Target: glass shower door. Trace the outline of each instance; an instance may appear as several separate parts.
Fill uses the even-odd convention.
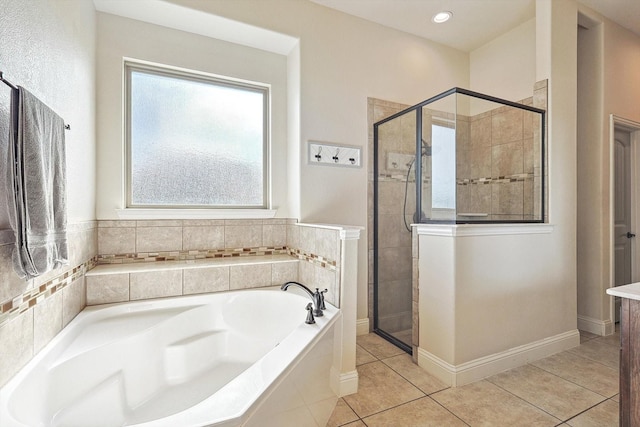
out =
[[[374,182],[374,284],[374,331],[405,350],[411,353],[412,335],[412,236],[410,224],[419,221],[414,218],[416,210],[416,137],[417,115],[416,111],[410,111],[378,125],[374,142],[374,173],[376,178]]]

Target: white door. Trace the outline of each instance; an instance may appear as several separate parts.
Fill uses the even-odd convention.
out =
[[[631,201],[630,138],[630,132],[616,128],[615,133],[614,165],[615,169],[614,196],[614,258],[615,286],[629,284],[632,280],[632,250],[631,239],[635,237],[634,232],[631,228]],[[619,299],[617,299],[615,317],[617,323],[619,320]]]

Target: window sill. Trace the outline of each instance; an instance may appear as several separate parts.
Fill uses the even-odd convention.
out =
[[[116,210],[119,219],[126,220],[144,220],[167,219],[269,219],[275,217],[277,210],[263,209],[146,209],[131,208],[127,209],[120,209]]]

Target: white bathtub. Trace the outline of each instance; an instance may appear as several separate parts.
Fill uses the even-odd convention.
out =
[[[248,290],[90,307],[85,309],[0,391],[0,425],[4,427],[23,426],[91,427],[96,426],[184,427],[193,426],[285,425],[291,417],[296,425],[324,425],[328,416],[321,408],[330,408],[337,398],[329,389],[329,371],[333,363],[335,324],[340,316],[339,310],[328,304],[325,316],[317,318],[314,325],[305,324],[307,297],[277,290]],[[309,419],[301,423],[303,411]]]

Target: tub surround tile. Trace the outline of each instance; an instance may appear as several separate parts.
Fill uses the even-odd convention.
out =
[[[389,427],[393,426],[414,427],[440,427],[445,426],[456,427],[468,426],[463,421],[437,403],[429,397],[424,397],[365,418],[364,421],[368,427]]]
[[[220,248],[224,247],[225,237],[225,226],[215,225],[213,226],[189,226],[183,228],[183,239],[182,246],[183,250],[202,250],[210,248]],[[109,252],[101,252],[104,253],[111,253]]]
[[[298,281],[298,261],[288,262],[276,263],[272,264],[272,285],[279,286],[289,281]]]
[[[0,387],[2,386],[22,368],[34,355],[34,320],[33,309],[29,309],[28,311],[17,317],[1,325],[0,326],[0,356]]]
[[[339,308],[340,306],[340,297],[338,280],[336,276],[336,271],[331,271],[314,265],[316,271],[315,274],[316,279],[315,282],[307,282],[312,283],[311,288],[318,288],[321,290],[327,289],[325,296],[326,301]]]
[[[136,220],[136,227],[179,227],[183,226],[183,220]]]
[[[508,392],[486,381],[478,382],[455,388],[450,388],[430,396],[469,425],[503,426],[507,427],[516,426],[557,426],[561,421]]]
[[[530,403],[561,420],[566,420],[604,401],[606,398],[548,372],[531,365],[525,365],[491,377],[486,380]]]
[[[272,278],[271,264],[254,264],[256,265],[234,266],[230,267],[230,289],[233,290],[272,286]]]
[[[136,252],[136,228],[132,227],[112,227],[108,228],[100,227],[98,230],[98,252],[104,254],[123,254]]]
[[[300,250],[306,253],[311,254],[317,253],[316,250],[316,229],[311,227],[299,227],[299,246]]]
[[[225,291],[230,290],[230,276],[229,267],[210,267],[212,268],[192,269],[187,269],[183,271],[183,295],[202,293]]]
[[[91,305],[129,301],[129,273],[121,273],[121,274],[86,276],[87,299],[87,305]]]
[[[63,303],[63,308],[62,317],[63,327],[67,325],[77,314],[79,314],[86,305],[86,291],[85,280],[84,276],[74,280],[70,285],[62,289]]]
[[[358,369],[359,378],[358,390],[357,394],[345,396],[344,399],[357,415],[362,418],[396,406],[424,396],[424,394],[380,361],[362,365]]]
[[[143,252],[173,251],[182,249],[183,231],[182,226],[139,226],[136,229],[136,252]]]
[[[38,352],[57,334],[62,330],[63,324],[62,318],[63,308],[63,297],[62,292],[56,292],[55,294],[35,306],[33,310],[34,324],[34,354]]]
[[[182,270],[167,270],[163,271],[136,273],[131,273],[129,283],[130,301],[136,300],[175,296],[182,295]]]
[[[316,283],[316,268],[312,262],[304,261],[300,261],[298,265],[298,275],[299,281],[303,284],[307,285],[311,284]]]
[[[265,224],[262,228],[262,245],[267,246],[287,246],[287,224]]]
[[[250,225],[225,225],[225,248],[262,247],[263,227],[261,223],[260,224]]]

